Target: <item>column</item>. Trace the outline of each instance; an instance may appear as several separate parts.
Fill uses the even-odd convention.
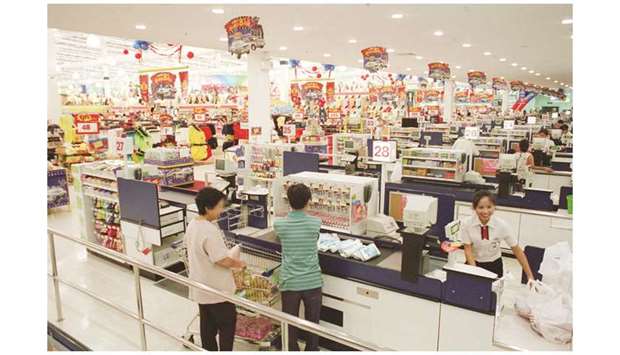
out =
[[[502,105],[501,107],[502,113],[507,114],[509,111],[509,93],[510,91],[506,89],[507,90],[502,90]]]
[[[454,114],[453,112],[454,108],[454,98],[455,84],[453,80],[445,80],[444,85],[443,111],[443,119],[444,123],[452,122]]]
[[[48,42],[48,63],[47,67],[48,77],[48,102],[47,119],[52,123],[58,124],[60,120],[61,110],[60,94],[58,89],[57,78],[58,72],[56,67],[57,63],[56,61],[57,53],[56,43],[55,43],[53,30],[48,30],[48,34],[47,38]]]
[[[250,131],[250,141],[255,141],[261,143],[270,143],[271,139],[272,123],[270,107],[269,72],[271,65],[270,59],[264,51],[256,51],[249,54],[247,59],[248,63],[248,127]],[[261,127],[262,131],[259,137],[252,136],[252,127]]]

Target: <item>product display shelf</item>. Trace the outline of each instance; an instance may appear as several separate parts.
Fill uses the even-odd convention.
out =
[[[505,140],[502,138],[484,137],[473,139],[473,141],[480,153],[480,157],[485,158],[491,158],[498,159],[500,154],[504,152]]]
[[[333,165],[342,166],[346,165],[346,161],[342,158],[345,153],[357,152],[360,157],[367,156],[368,146],[368,140],[372,138],[370,134],[344,133],[333,134],[333,155],[334,153]]]
[[[465,152],[458,150],[454,150],[430,148],[410,148],[402,151],[403,177],[430,180],[458,182],[462,182],[464,177],[465,169]]]

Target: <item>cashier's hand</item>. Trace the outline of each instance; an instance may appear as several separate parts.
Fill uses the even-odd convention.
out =
[[[528,289],[532,289],[533,288],[535,284],[535,280],[533,279],[528,279],[528,281],[526,285],[527,285]]]

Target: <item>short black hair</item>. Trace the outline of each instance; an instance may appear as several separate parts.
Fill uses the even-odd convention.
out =
[[[472,203],[473,207],[473,208],[477,208],[478,205],[481,200],[482,199],[486,197],[489,198],[490,202],[494,205],[496,205],[496,198],[494,194],[487,190],[478,190],[474,195]]]
[[[206,214],[207,210],[214,209],[220,201],[225,199],[227,197],[222,192],[214,188],[210,187],[205,187],[198,192],[195,199],[199,214],[202,215]]]
[[[523,140],[519,141],[519,147],[521,152],[527,152],[529,148],[529,141],[526,139],[521,139]]]
[[[295,210],[299,210],[305,208],[311,198],[311,190],[305,185],[301,183],[296,184],[292,185],[287,189],[287,195],[289,202],[290,206]]]
[[[541,128],[539,132],[539,134],[543,134],[547,136],[549,135],[549,131],[547,129],[543,128]]]
[[[567,131],[569,128],[570,127],[566,124],[562,124],[560,128],[561,128],[562,131]]]
[[[561,125],[565,123],[564,122],[563,120],[558,120],[557,123]]]

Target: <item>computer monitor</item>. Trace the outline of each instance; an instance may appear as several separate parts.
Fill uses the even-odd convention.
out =
[[[419,123],[417,118],[407,118],[403,117],[401,121],[401,127],[406,128],[412,127],[417,128],[419,127]]]
[[[547,142],[547,139],[542,137],[534,137],[533,140],[532,146],[532,150],[544,150]]]
[[[516,156],[512,154],[500,154],[499,157],[499,169],[503,171],[516,170],[517,166]]]
[[[283,151],[283,177],[288,175],[306,171],[315,172],[319,172],[319,155],[315,153],[295,152]]]
[[[551,138],[554,139],[560,139],[562,134],[562,130],[560,129],[551,129]]]
[[[429,145],[434,146],[439,146],[443,145],[443,133],[441,132],[421,132],[420,139],[420,145],[423,146]],[[427,139],[424,137],[429,137],[428,144],[427,143]]]

